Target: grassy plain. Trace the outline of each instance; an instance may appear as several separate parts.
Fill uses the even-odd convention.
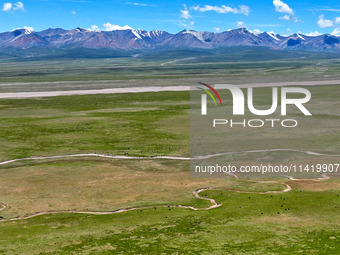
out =
[[[0,166],[0,202],[8,203],[9,207],[0,212],[1,217],[10,218],[42,211],[75,210],[111,211],[116,209],[134,206],[175,204],[190,205],[202,208],[208,206],[210,202],[194,198],[190,193],[197,188],[210,187],[218,189],[201,192],[200,196],[213,198],[223,206],[212,210],[194,211],[182,208],[153,208],[108,215],[83,215],[68,213],[40,216],[25,220],[0,222],[0,254],[225,254],[337,254],[340,249],[340,179],[320,181],[289,181],[281,178],[276,180],[290,185],[294,190],[280,194],[242,194],[234,191],[256,191],[281,190],[285,187],[280,184],[247,183],[233,179],[191,179],[189,172],[189,162],[169,160],[106,160],[91,158],[77,159],[25,161]],[[166,92],[112,95],[66,96],[62,97],[0,100],[0,161],[21,157],[58,155],[80,153],[100,153],[114,155],[154,156],[159,155],[189,156],[189,92]],[[269,81],[274,77],[289,80],[301,80],[311,74],[310,79],[337,79],[339,63],[338,59],[300,59],[296,64],[286,56],[275,64],[272,59],[257,62],[246,60],[242,63],[221,63],[208,64],[217,56],[198,56],[188,64],[185,60],[172,64],[159,65],[174,60],[172,52],[168,59],[165,53],[155,65],[155,56],[150,56],[150,65],[145,64],[148,56],[134,65],[141,65],[134,70],[129,62],[123,69],[125,59],[111,60],[78,60],[57,63],[52,61],[21,62],[10,64],[3,59],[1,71],[1,92],[16,91],[71,89],[73,83],[58,84],[58,89],[52,83],[40,84],[35,81],[106,80],[127,80],[126,87],[134,84],[133,78],[141,85],[148,85],[151,80],[159,79],[159,85],[171,84],[183,74],[183,82],[189,84],[204,76],[222,80],[226,77],[231,81]],[[310,87],[311,93],[318,100],[312,100],[309,106],[315,116],[304,124],[314,127],[291,138],[285,137],[285,148],[320,151],[330,154],[339,154],[339,86]],[[312,158],[302,153],[276,152],[231,155],[230,161],[251,163],[260,159],[276,162],[289,159],[298,162]],[[249,149],[267,148],[267,143],[261,141],[261,137],[255,135],[253,140],[247,140]],[[230,141],[230,151],[240,150],[244,141],[241,136],[231,136]],[[261,90],[256,104],[263,105],[268,95],[268,90]],[[94,88],[96,83],[77,82],[76,88]],[[314,123],[326,120],[328,129],[323,129]],[[114,85],[110,82],[98,83],[101,89]],[[34,82],[11,86],[3,84],[13,82]],[[277,139],[267,134],[262,134],[262,140]],[[105,61],[117,66],[110,71]],[[11,66],[17,68],[17,72],[10,71]]]
[[[38,212],[53,211],[65,211],[69,210],[80,211],[112,211],[123,208],[159,205],[182,204],[200,207],[209,207],[211,203],[194,198],[191,194],[194,190],[204,187],[211,187],[235,190],[254,191],[283,190],[285,186],[278,184],[270,184],[246,183],[231,178],[223,179],[192,179],[188,173],[188,162],[182,161],[158,160],[99,160],[87,158],[86,160],[73,159],[50,162],[38,163],[2,169],[0,178],[1,188],[0,201],[4,201],[10,205],[1,215],[5,218],[11,218],[30,215]]]
[[[91,152],[115,155],[147,156],[168,155],[189,157],[189,92],[165,92],[163,93],[145,93],[102,95],[68,96],[45,98],[19,99],[2,99],[0,109],[0,137],[1,141],[0,160],[34,156],[42,156]],[[296,111],[288,113],[293,117],[299,120],[301,127],[293,133],[284,131],[284,128],[273,129],[269,128],[249,130],[249,135],[244,136],[242,132],[228,132],[228,150],[232,152],[237,151],[279,148],[314,151],[329,154],[340,154],[338,129],[340,120],[338,109],[339,105],[339,93],[338,85],[333,86],[317,86],[309,88],[314,98],[308,105],[308,109],[313,113],[313,117],[304,117]],[[257,97],[256,104],[260,106],[266,105],[265,99],[270,98],[270,89],[255,89]],[[280,153],[276,160],[292,159],[284,154]],[[253,160],[251,155],[246,159]],[[227,132],[221,128],[221,133]],[[298,160],[304,155],[299,155]],[[230,105],[231,101],[225,101]]]
[[[165,52],[141,53],[135,54],[135,57],[97,58],[90,58],[86,55],[73,57],[71,55],[60,58],[49,56],[45,58],[28,58],[0,59],[0,92],[15,91],[60,90],[101,88],[156,85],[160,86],[169,85],[191,85],[198,81],[204,81],[212,83],[230,83],[234,84],[256,82],[295,81],[340,79],[340,54],[334,53],[323,53],[273,50],[259,47],[233,47],[219,50],[177,50]]]
[[[169,123],[178,117],[182,120],[181,125],[181,131],[185,131],[189,124],[188,106],[189,93],[171,92],[167,93],[146,93],[126,94],[60,97],[11,100],[1,100],[0,116],[1,120],[0,128],[1,148],[1,160],[38,155],[69,154],[83,152],[92,152],[125,155],[154,156],[159,155],[177,155],[188,156],[188,133],[176,131],[177,127]],[[161,130],[166,125],[167,119],[172,131]]]
[[[5,254],[170,254],[174,253],[187,254],[326,254],[338,254],[339,248],[339,224],[340,192],[339,188],[320,191],[308,191],[300,188],[284,194],[269,195],[251,194],[244,194],[221,190],[217,191],[205,191],[203,195],[216,199],[219,203],[223,203],[222,207],[207,211],[192,211],[188,209],[176,208],[169,208],[148,209],[110,215],[83,215],[69,214],[47,215],[21,221],[1,223],[0,253]],[[190,200],[184,200],[187,204]]]

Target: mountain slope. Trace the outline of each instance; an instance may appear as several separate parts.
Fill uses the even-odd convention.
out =
[[[316,36],[308,36],[300,34],[295,34],[288,36],[283,36],[270,32],[266,32],[258,34],[252,32],[244,28],[235,29],[219,33],[192,31],[194,30],[184,30],[176,34],[172,34],[165,31],[153,30],[154,31],[134,30],[130,29],[124,30],[102,31],[95,31],[87,29],[79,28],[71,30],[65,30],[60,28],[50,29],[38,32],[34,32],[24,29],[18,29],[10,32],[0,33],[0,48],[3,53],[10,48],[27,49],[31,48],[64,49],[75,49],[79,48],[98,49],[108,49],[128,51],[135,50],[144,50],[159,49],[164,50],[184,48],[199,49],[214,49],[238,46],[259,46],[277,49],[308,50],[311,51],[340,51],[340,37],[338,37],[327,34]]]

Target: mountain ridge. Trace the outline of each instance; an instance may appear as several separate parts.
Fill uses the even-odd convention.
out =
[[[185,48],[198,49],[213,49],[238,46],[260,46],[275,49],[305,50],[316,51],[328,51],[326,50],[340,51],[340,37],[328,34],[324,34],[316,36],[310,36],[297,33],[288,36],[284,36],[270,32],[255,33],[244,28],[240,28],[217,33],[204,31],[184,30],[174,34],[159,30],[146,31],[141,29],[135,30],[132,29],[105,31],[85,29],[79,27],[71,30],[67,30],[60,28],[51,28],[37,32],[24,29],[18,29],[8,32],[0,33],[0,49],[5,50],[9,48],[29,49],[30,48],[67,48],[112,49],[126,51],[132,50],[175,49]]]

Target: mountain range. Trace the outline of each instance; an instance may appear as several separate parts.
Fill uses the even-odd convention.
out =
[[[326,34],[315,36],[309,36],[297,33],[287,36],[283,36],[270,32],[265,32],[257,34],[250,31],[245,28],[230,30],[218,33],[208,32],[202,32],[190,30],[184,30],[176,34],[172,34],[165,31],[153,30],[154,31],[134,30],[130,29],[124,30],[102,31],[95,31],[87,29],[79,28],[71,30],[66,30],[59,28],[50,28],[44,31],[36,32],[30,31],[26,29],[18,29],[8,32],[0,33],[0,49],[3,53],[7,49],[20,49],[41,48],[56,49],[60,48],[75,49],[79,48],[98,49],[111,49],[123,51],[166,49],[213,49],[238,46],[258,46],[267,47],[273,49],[285,49],[315,51],[340,51],[340,37]]]

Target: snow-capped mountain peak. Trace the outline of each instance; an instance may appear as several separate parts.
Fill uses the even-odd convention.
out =
[[[121,29],[116,29],[104,31],[90,29],[86,29],[78,27],[72,30],[66,30],[59,28],[50,28],[46,30],[38,32],[32,31],[28,29],[16,29],[10,32],[0,33],[0,49],[5,49],[9,47],[16,48],[29,48],[33,47],[56,48],[61,48],[65,47],[69,48],[103,48],[125,50],[145,50],[160,49],[192,48],[213,49],[238,46],[259,46],[280,49],[311,50],[315,51],[332,50],[340,51],[340,37],[328,34],[312,36],[308,36],[298,33],[287,36],[282,36],[273,32],[265,32],[257,34],[244,28],[239,28],[218,33],[189,30],[184,30],[176,34],[172,34],[165,31],[156,30],[148,31],[140,29],[135,30],[128,27]]]

